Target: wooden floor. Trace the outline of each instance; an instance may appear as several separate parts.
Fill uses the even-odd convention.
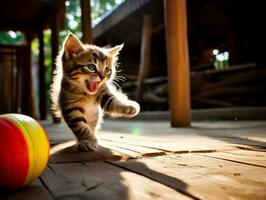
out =
[[[39,179],[27,187],[16,191],[0,191],[0,199],[28,200],[35,199],[41,200],[58,199],[122,199],[131,199],[135,200],[142,199],[255,199],[266,199],[266,121],[201,122],[193,123],[191,128],[170,128],[168,122],[156,121],[149,121],[143,122],[131,121],[107,120],[99,134],[101,148],[95,152],[81,153],[77,151],[74,138],[71,132],[64,123],[55,125],[46,121],[42,122],[49,135],[51,146],[51,156],[48,166]]]

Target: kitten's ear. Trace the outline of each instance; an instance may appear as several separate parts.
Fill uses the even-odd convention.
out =
[[[82,44],[78,38],[74,35],[75,34],[70,33],[69,34],[66,38],[64,44],[64,54],[66,59],[68,59],[76,55],[83,50],[83,48]]]
[[[123,44],[119,45],[118,45],[114,47],[107,50],[109,55],[112,57],[116,57],[119,53],[123,47],[125,45]]]

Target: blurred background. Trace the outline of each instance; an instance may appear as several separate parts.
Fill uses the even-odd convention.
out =
[[[119,77],[115,80],[117,87],[122,89],[131,98],[140,102],[143,111],[169,111],[169,96],[168,77],[164,7],[164,0],[60,0],[56,1],[50,0],[10,0],[0,2],[0,113],[15,112],[28,114],[37,118],[45,119],[50,116],[50,103],[49,90],[55,58],[66,35],[71,31],[85,42],[92,43],[100,46],[126,44],[119,58],[120,67]],[[256,0],[251,2],[236,0],[187,0],[187,34],[188,38],[191,105],[191,109],[234,108],[240,107],[257,108],[266,107],[266,71],[264,59],[263,43],[265,39],[260,22],[263,20],[260,1]],[[148,55],[142,53],[143,44],[146,40],[150,41],[148,45]]]

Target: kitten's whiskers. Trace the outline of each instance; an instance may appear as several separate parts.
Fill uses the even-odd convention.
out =
[[[115,81],[117,80],[112,80],[112,84],[116,86],[117,88],[121,89],[120,85]]]

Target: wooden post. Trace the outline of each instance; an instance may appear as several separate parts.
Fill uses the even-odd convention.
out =
[[[83,42],[86,43],[92,43],[92,39],[91,22],[91,15],[90,0],[80,0],[81,9],[82,17],[82,24]]]
[[[52,58],[52,74],[54,70],[55,70],[56,66],[56,58],[58,54],[58,40],[59,26],[58,19],[58,15],[56,12],[55,16],[56,14],[55,20],[52,20],[51,23],[51,29],[52,33],[51,36]],[[54,123],[58,123],[62,120],[59,118],[55,118],[57,117],[53,116],[53,121]]]
[[[186,5],[186,0],[164,0],[166,32],[167,55],[168,67],[169,89],[170,100],[171,118],[171,127],[185,127],[190,126],[191,117],[190,112],[190,87],[189,64],[188,46],[187,35],[187,28]]]
[[[41,120],[45,120],[46,119],[47,111],[46,91],[46,86],[45,73],[44,54],[44,38],[43,29],[41,28],[38,33],[39,45],[39,108],[40,118]]]
[[[228,31],[228,50],[230,54],[229,57],[229,65],[233,65],[237,64],[237,59],[238,61],[237,57],[236,44],[236,40],[235,33],[231,31]]]
[[[23,80],[25,84],[25,87],[23,91],[24,92],[23,97],[24,95],[23,102],[23,106],[22,113],[23,113],[32,117],[35,117],[34,102],[33,83],[32,78],[33,80],[32,69],[32,64],[31,57],[32,59],[31,52],[31,43],[33,38],[33,34],[32,31],[27,31],[26,34],[26,42],[27,40],[26,47],[26,64],[24,70]]]
[[[150,66],[151,47],[152,31],[152,17],[149,15],[144,15],[143,22],[142,35],[141,46],[140,65],[138,79],[136,94],[136,99],[141,99],[144,86],[144,82],[148,75]]]
[[[55,19],[51,21],[51,46],[52,62],[52,66],[53,70],[54,70],[56,66],[55,63],[56,58],[58,54],[58,37],[59,29],[58,16],[59,15],[55,14],[56,15]]]

